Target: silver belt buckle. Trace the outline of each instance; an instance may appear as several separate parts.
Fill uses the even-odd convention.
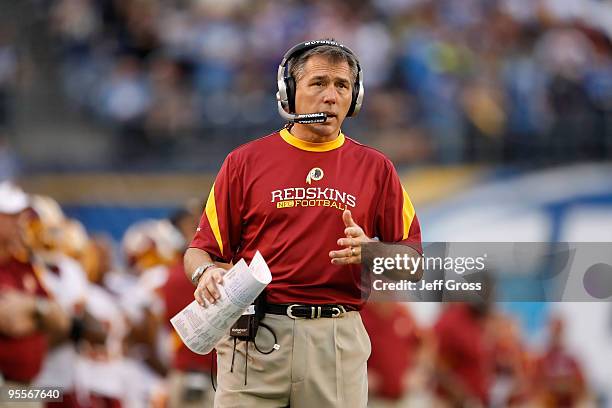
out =
[[[333,307],[332,310],[332,318],[336,318],[341,316],[342,314],[346,313],[346,309],[341,305],[336,306],[338,307]]]
[[[297,306],[301,306],[298,304],[293,304],[287,307],[287,313],[286,311],[287,316],[295,320],[296,319],[303,319],[302,317],[298,317],[293,315],[292,312],[292,308]]]

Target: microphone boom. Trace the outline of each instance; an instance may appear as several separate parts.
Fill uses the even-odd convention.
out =
[[[279,100],[278,105],[278,110],[280,115],[285,119],[291,122],[296,123],[306,124],[323,123],[327,120],[327,114],[323,112],[303,114],[292,114],[285,112]]]

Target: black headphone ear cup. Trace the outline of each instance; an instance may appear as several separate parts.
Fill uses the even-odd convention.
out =
[[[285,77],[286,90],[289,112],[290,113],[295,113],[295,98],[296,86],[295,79],[291,76]]]
[[[348,111],[347,116],[347,117],[351,117],[353,114],[355,110],[357,100],[359,93],[359,85],[358,83],[353,85],[352,96],[351,104]]]
[[[357,77],[352,89],[352,97],[351,104],[348,111],[347,116],[348,117],[354,116],[356,107],[360,94],[362,85],[361,80],[361,70],[359,66],[358,65],[358,70]]]

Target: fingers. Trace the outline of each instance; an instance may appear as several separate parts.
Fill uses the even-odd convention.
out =
[[[355,227],[349,227],[345,228],[344,232],[346,236],[350,238],[351,237],[356,238],[360,237],[365,236],[365,234],[362,228],[358,226],[353,226]]]
[[[360,260],[360,256],[355,256],[341,257],[337,258],[333,258],[331,259],[331,263],[335,265],[359,264],[361,262]]]
[[[353,221],[351,210],[344,210],[342,216],[343,222],[346,227],[344,231],[346,237],[338,239],[337,244],[342,247],[347,247],[340,250],[330,252],[329,254],[332,264],[338,265],[353,264],[357,264],[361,263],[361,243],[369,241],[363,229]]]
[[[218,267],[206,272],[204,276],[202,276],[194,293],[194,297],[201,306],[205,307],[209,304],[214,304],[217,300],[221,298],[221,293],[218,286],[223,284],[223,276],[226,271]]]
[[[346,227],[353,227],[358,225],[354,222],[354,221],[350,210],[344,210],[342,217],[344,223]]]
[[[357,255],[357,249],[353,248],[345,248],[345,249],[334,251],[330,251],[329,255],[332,259],[336,258],[340,258],[349,257]]]
[[[206,306],[205,297],[204,299],[202,290],[198,284],[198,286],[194,292],[194,298],[200,306],[205,307],[207,307]]]
[[[339,238],[337,242],[338,246],[347,247],[357,247],[361,245],[361,241],[358,240],[354,238]]]
[[[329,255],[331,259],[331,263],[335,265],[356,264],[361,263],[361,250],[359,246],[355,247],[351,247],[340,250],[334,251],[330,251]]]

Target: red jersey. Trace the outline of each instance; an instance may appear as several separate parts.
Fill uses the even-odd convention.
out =
[[[586,388],[585,379],[579,362],[566,350],[560,346],[551,346],[537,362],[536,381],[548,406],[561,407],[571,407],[576,406],[585,393]]]
[[[258,249],[268,264],[273,278],[266,291],[269,303],[340,303],[358,308],[362,306],[359,265],[332,265],[328,252],[338,249],[337,240],[345,236],[342,212],[346,209],[351,210],[354,221],[363,228],[368,237],[377,237],[383,242],[420,244],[420,227],[413,207],[390,160],[380,153],[340,134],[335,140],[323,143],[311,143],[300,140],[285,129],[239,147],[227,156],[212,188],[196,234],[190,246],[204,250],[216,259],[228,262],[244,258],[249,263]]]
[[[407,378],[414,360],[414,356],[420,342],[418,329],[412,315],[407,308],[402,305],[388,302],[382,303],[368,303],[361,311],[363,322],[371,341],[372,351],[368,361],[368,372],[374,372],[383,380],[377,389],[373,390],[376,396],[394,400],[398,400],[402,398],[406,390]]]
[[[466,392],[473,397],[477,398],[486,405],[489,397],[489,389],[492,379],[494,363],[492,352],[487,342],[483,325],[470,311],[470,306],[464,303],[449,304],[441,314],[434,327],[434,332],[438,341],[438,356],[455,376],[455,380],[461,382]]]
[[[6,380],[26,383],[34,379],[40,370],[47,348],[46,336],[42,333],[38,332],[33,334],[17,338],[10,337],[0,334],[0,372]],[[16,260],[12,260],[0,266],[0,293],[6,290],[14,290],[43,297],[48,296],[40,284],[30,264],[20,262]]]
[[[178,313],[193,300],[193,293],[195,289],[191,282],[186,278],[182,262],[180,262],[169,269],[168,278],[162,289],[163,296],[166,309],[166,321],[171,330],[173,338],[174,353],[172,360],[172,368],[182,371],[204,371],[210,368],[212,363],[212,358],[210,354],[204,355],[197,354],[188,349],[180,339],[172,327],[169,322],[172,317]]]

